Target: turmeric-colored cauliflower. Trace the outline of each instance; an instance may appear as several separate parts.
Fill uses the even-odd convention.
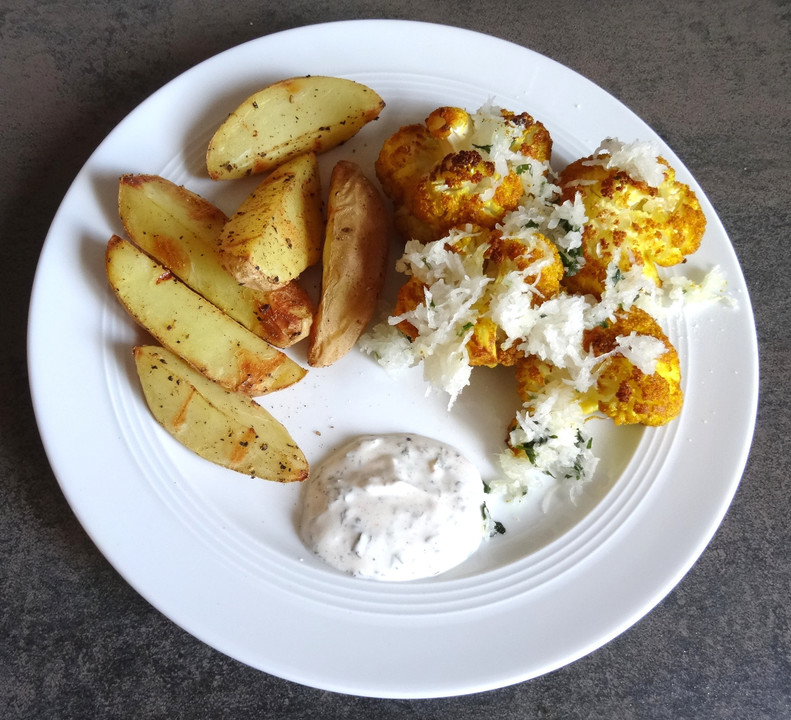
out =
[[[518,395],[523,403],[527,403],[546,386],[555,369],[551,364],[534,355],[527,355],[520,358],[515,364],[514,368]]]
[[[482,110],[472,115],[462,108],[445,106],[435,109],[426,119],[426,126],[431,135],[437,139],[446,140],[452,145],[454,151],[472,148],[480,148],[491,154],[497,154],[506,151],[520,155],[522,160],[532,159],[547,163],[551,157],[552,142],[548,131],[544,125],[525,112],[518,114],[503,108],[496,112],[492,109]]]
[[[598,402],[598,410],[613,419],[616,425],[637,424],[652,426],[664,425],[677,416],[683,404],[679,355],[653,316],[634,306],[629,311],[616,313],[615,322],[604,323],[584,332],[583,337],[583,348],[597,356],[615,352],[605,360],[603,368],[597,379],[595,392],[587,397]],[[664,350],[660,350],[653,372],[647,373],[639,369],[635,363],[618,350],[618,339],[633,334],[640,337],[654,338],[662,343]]]
[[[522,182],[514,170],[502,177],[496,173],[494,163],[484,159],[478,150],[463,150],[447,155],[438,166],[417,184],[411,203],[411,214],[426,226],[430,237],[435,239],[446,235],[450,229],[470,223],[483,227],[491,228],[501,220],[506,213],[517,208],[523,193]]]
[[[517,498],[539,483],[554,481],[567,484],[572,497],[592,478],[596,467],[589,422],[594,418],[608,417],[617,425],[663,426],[678,415],[683,403],[679,355],[655,319],[642,309],[661,297],[661,268],[682,263],[701,243],[707,222],[694,191],[682,182],[650,143],[605,139],[593,154],[572,163],[558,176],[549,165],[552,143],[546,128],[529,115],[485,107],[473,114],[456,107],[439,107],[423,123],[403,127],[385,142],[376,163],[376,174],[394,205],[396,226],[408,242],[395,268],[409,277],[399,292],[393,314],[363,340],[363,348],[388,369],[422,364],[425,381],[449,394],[449,409],[470,381],[472,366],[513,366],[521,405],[508,428],[505,448],[498,458],[502,475],[489,486]]]
[[[552,143],[546,128],[526,113],[518,114],[505,110],[482,110],[474,115],[455,107],[441,107],[430,113],[423,125],[406,125],[385,141],[375,164],[376,174],[385,192],[395,204],[394,222],[403,236],[427,242],[444,237],[449,230],[469,223],[488,228],[494,227],[509,212],[517,208],[526,189],[522,174],[528,172],[532,160],[540,167],[549,160]]]
[[[484,273],[491,281],[485,293],[474,307],[477,315],[472,334],[466,345],[470,366],[512,365],[522,354],[512,345],[504,346],[505,336],[489,314],[489,301],[492,295],[511,273],[519,273],[524,283],[531,288],[531,305],[535,306],[559,293],[563,267],[556,245],[540,234],[532,231],[524,232],[519,236],[506,236],[502,230],[475,229],[458,235],[452,242],[449,237],[445,244],[449,251],[463,255],[472,254],[483,246]],[[426,284],[412,275],[398,292],[394,315],[401,316],[426,301]],[[407,320],[403,320],[397,325],[403,333],[413,340],[417,337],[417,329]]]
[[[677,352],[654,318],[643,310],[634,307],[627,311],[617,312],[615,321],[603,323],[583,332],[583,350],[603,359],[593,387],[584,392],[577,392],[577,402],[586,414],[599,411],[613,420],[616,425],[637,424],[657,426],[666,424],[679,414],[684,399],[680,384],[680,364]],[[552,381],[562,381],[565,372],[533,354],[518,359],[515,368],[518,395],[526,405]],[[629,348],[634,346],[634,337],[658,341],[654,348],[656,355],[651,372],[641,371],[635,358],[628,358]]]
[[[486,257],[489,262],[489,270],[495,278],[495,282],[502,280],[506,274],[515,270],[526,273],[524,282],[532,286],[535,292],[533,299],[534,306],[556,295],[560,290],[564,269],[556,245],[540,233],[534,232],[526,236],[507,235],[501,230],[494,230],[489,235]]]
[[[450,106],[444,106],[432,111],[425,121],[425,126],[430,134],[437,139],[449,140],[453,148],[468,136],[472,129],[472,119],[470,114],[462,108]]]
[[[452,149],[451,144],[431,134],[425,124],[413,124],[402,127],[385,141],[375,164],[375,171],[385,193],[397,205],[409,205],[415,189],[420,180],[433,170]]]
[[[671,266],[683,262],[686,256],[696,251],[704,234],[706,220],[694,191],[688,186],[676,180],[674,171],[662,157],[652,159],[655,178],[651,183],[639,177],[640,173],[617,165],[608,151],[601,151],[596,154],[573,162],[561,172],[558,183],[561,190],[560,202],[574,200],[577,193],[581,197],[588,220],[583,230],[581,251],[584,261],[579,271],[566,277],[564,285],[569,291],[582,294],[589,293],[599,297],[604,288],[608,266],[615,263],[622,272],[635,265],[641,266],[644,275],[661,285],[656,266]]]
[[[512,151],[517,152],[525,158],[534,159],[540,162],[549,162],[551,156],[552,146],[551,137],[546,127],[526,112],[518,114],[502,109],[501,114],[504,120],[512,127],[520,129],[515,136],[510,147]]]

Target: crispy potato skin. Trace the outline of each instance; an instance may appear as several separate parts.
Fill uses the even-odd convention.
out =
[[[243,202],[225,224],[218,240],[218,247],[222,265],[240,284],[263,291],[275,290],[298,278],[302,271],[320,261],[324,227],[323,209],[318,162],[315,153],[305,153],[280,166],[263,180]]]
[[[286,348],[306,338],[309,334],[315,312],[314,302],[297,279],[279,288],[269,291],[261,291],[262,297],[255,307],[255,315],[257,322],[257,334],[278,348]]]
[[[350,139],[365,125],[378,117],[385,105],[381,97],[369,87],[347,79],[323,76],[292,77],[274,83],[255,93],[239,105],[217,129],[207,148],[206,163],[209,176],[215,180],[233,179],[270,171],[300,154],[324,152]]]
[[[164,346],[184,359],[196,369],[225,388],[253,396],[260,395],[286,387],[301,379],[308,372],[287,356],[245,328],[185,285],[169,270],[149,257],[130,242],[114,235],[108,243],[106,251],[106,273],[113,291],[132,318]]]
[[[313,302],[305,290],[295,281],[275,290],[261,291],[241,285],[221,265],[217,244],[221,232],[228,219],[223,211],[202,197],[158,175],[123,175],[119,182],[119,214],[128,236],[135,244],[164,265],[190,287],[250,330],[277,347],[288,347],[308,335],[315,310]]]
[[[387,212],[380,194],[356,164],[348,161],[340,161],[334,166],[330,182],[326,233],[323,251],[322,288],[318,311],[312,327],[307,363],[312,366],[327,366],[337,361],[351,349],[365,329],[371,318],[384,282],[388,252],[389,237]]]

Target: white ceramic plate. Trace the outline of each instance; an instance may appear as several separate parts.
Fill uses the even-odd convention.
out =
[[[96,544],[129,583],[169,618],[209,645],[256,668],[306,685],[360,695],[407,698],[462,694],[503,686],[551,671],[594,650],[638,620],[676,584],[704,548],[723,517],[740,479],[752,435],[757,399],[757,348],[751,309],[740,268],[724,229],[703,193],[668,147],[663,153],[698,193],[710,223],[701,249],[685,267],[692,274],[721,265],[738,308],[715,307],[674,320],[669,331],[682,357],[687,402],[679,420],[655,430],[601,428],[596,446],[603,459],[596,479],[577,507],[550,497],[543,512],[538,494],[521,507],[492,507],[507,529],[457,570],[434,579],[403,584],[382,584],[343,577],[310,555],[294,532],[300,487],[262,482],[215,467],[184,450],[157,426],[144,405],[131,358],[132,344],[144,339],[108,290],[103,267],[104,245],[112,233],[121,233],[116,204],[117,176],[130,172],[158,173],[206,196],[230,213],[250,188],[249,182],[212,183],[204,176],[203,153],[211,133],[228,112],[253,91],[279,78],[307,74],[339,75],[371,85],[388,103],[383,115],[350,142],[322,158],[325,180],[334,159],[347,156],[370,168],[382,140],[402,124],[422,120],[434,106],[453,104],[475,109],[490,99],[509,109],[529,111],[551,129],[557,166],[591,152],[604,137],[660,140],[633,113],[586,79],[538,54],[494,38],[448,27],[395,21],[358,21],[301,28],[261,38],[214,57],[172,81],[129,115],[99,147],[76,178],[56,216],[43,249],[33,291],[29,327],[29,366],[35,409],[48,456],[70,505]],[[328,370],[313,370],[301,384],[262,401],[289,428],[313,464],[350,435],[406,430],[434,436],[458,446],[488,474],[516,402],[507,374],[480,370],[450,416],[441,397],[426,397],[418,371],[397,382],[356,351]],[[304,362],[304,348],[296,348],[293,357]]]

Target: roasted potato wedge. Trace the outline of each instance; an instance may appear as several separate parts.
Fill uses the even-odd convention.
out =
[[[208,146],[206,160],[208,174],[215,180],[236,178],[268,171],[295,156],[307,152],[322,153],[351,138],[367,123],[379,116],[385,104],[381,97],[367,86],[343,78],[320,76],[290,78],[270,85],[245,100],[218,128]]]
[[[295,281],[275,290],[263,292],[240,285],[221,265],[217,245],[220,234],[227,220],[226,215],[209,201],[181,186],[155,175],[123,175],[119,183],[119,214],[128,236],[132,241],[165,266],[190,287],[253,332],[278,347],[287,347],[308,335],[315,309],[313,303],[306,291]]]
[[[333,168],[329,190],[327,223],[323,250],[322,287],[318,310],[311,332],[308,360],[310,366],[326,366],[335,362],[348,352],[360,337],[371,318],[384,282],[389,240],[387,212],[380,194],[357,164],[347,161],[340,161]]]
[[[324,222],[318,161],[315,153],[307,153],[296,157],[278,168],[265,178],[244,201],[223,227],[218,243],[221,263],[240,284],[267,292],[281,287],[297,278],[306,268],[320,261]]]
[[[155,261],[129,241],[114,235],[107,244],[106,271],[111,287],[124,307],[135,320],[164,346],[177,354],[206,376],[228,389],[251,395],[260,395],[286,387],[301,379],[307,371],[287,356],[245,328],[178,280],[172,272]]]
[[[309,469],[306,458],[283,425],[251,398],[225,389],[205,377],[167,349],[153,346],[138,346],[133,349],[135,363],[147,404],[155,418],[174,438],[206,460],[242,473],[277,482],[301,481],[308,477]]]

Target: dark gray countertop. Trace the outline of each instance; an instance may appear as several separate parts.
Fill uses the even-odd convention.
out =
[[[783,0],[704,2],[501,2],[491,5],[403,0],[252,2],[213,3],[207,0],[68,2],[0,1],[2,132],[0,136],[3,336],[0,532],[0,706],[4,718],[610,718],[750,718],[791,718],[791,488],[789,478],[789,283],[783,261],[789,226],[790,6]],[[153,609],[125,583],[94,546],[68,507],[44,455],[28,395],[25,346],[27,305],[38,254],[55,211],[75,174],[105,135],[150,93],[197,62],[248,39],[311,23],[367,17],[422,20],[466,27],[522,44],[582,73],[625,103],[662,135],[698,180],[720,215],[740,258],[753,301],[760,345],[761,393],[755,440],[742,483],[719,531],[692,570],[652,612],[609,644],[567,667],[519,685],[468,697],[413,701],[360,699],[307,688],[255,671],[202,644]]]

